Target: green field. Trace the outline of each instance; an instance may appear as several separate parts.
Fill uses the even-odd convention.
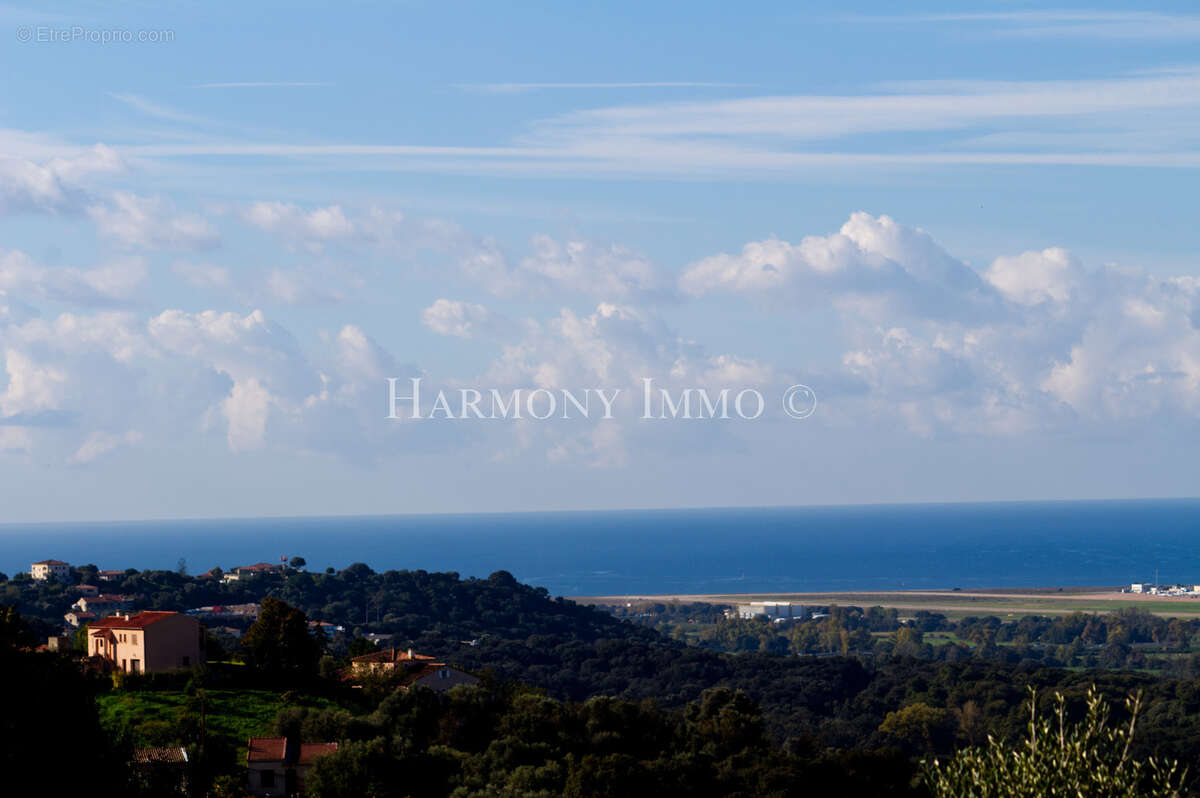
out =
[[[254,736],[270,736],[277,712],[288,706],[330,707],[335,705],[324,699],[305,697],[295,699],[294,694],[255,689],[222,690],[210,689],[205,691],[207,707],[205,720],[209,739],[233,749],[239,759],[245,755],[245,745],[248,738]],[[116,690],[100,695],[97,699],[102,726],[112,735],[128,728],[134,746],[150,746],[178,743],[178,736],[186,711],[187,694],[180,690],[136,690]]]

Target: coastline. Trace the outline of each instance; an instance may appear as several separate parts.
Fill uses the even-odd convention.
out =
[[[1006,616],[1041,615],[1062,615],[1078,612],[1098,614],[1118,611],[1127,608],[1139,609],[1161,617],[1200,618],[1200,596],[1181,596],[1177,597],[1127,593],[1111,587],[1056,587],[1052,588],[1002,588],[966,591],[956,590],[917,590],[820,592],[669,594],[566,596],[569,600],[588,605],[607,605],[651,602],[733,604],[756,602],[786,602],[795,604],[876,606],[908,612],[929,611],[956,617],[985,614]]]

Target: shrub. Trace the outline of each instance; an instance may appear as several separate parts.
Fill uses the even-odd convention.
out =
[[[1093,686],[1088,693],[1086,718],[1080,723],[1068,723],[1064,697],[1056,693],[1054,718],[1038,717],[1036,695],[1031,689],[1027,738],[1015,749],[989,736],[986,747],[964,749],[943,765],[937,759],[925,767],[925,780],[934,798],[1035,798],[1061,796],[1077,798],[1179,798],[1187,772],[1175,761],[1150,758],[1141,762],[1129,756],[1140,708],[1140,695],[1130,697],[1126,703],[1130,715],[1127,725],[1109,725],[1108,706]]]

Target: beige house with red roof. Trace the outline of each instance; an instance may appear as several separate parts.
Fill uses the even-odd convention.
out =
[[[38,581],[58,581],[68,583],[72,580],[70,563],[54,559],[50,559],[32,563],[30,573],[33,580]]]
[[[419,669],[404,676],[401,681],[401,689],[406,690],[416,687],[420,687],[437,692],[443,692],[462,685],[472,686],[479,683],[479,678],[452,666],[438,662],[431,662],[425,664]]]
[[[399,677],[401,690],[419,686],[439,692],[445,691],[457,686],[478,684],[478,678],[453,666],[437,661],[435,657],[415,653],[411,650],[386,649],[351,659],[350,679],[354,679],[372,676]]]
[[[335,742],[300,743],[285,737],[249,738],[246,762],[248,770],[248,791],[255,796],[278,796],[303,793],[305,780],[318,757],[336,752],[339,745]]]
[[[359,677],[374,675],[388,676],[398,671],[403,672],[411,666],[434,661],[434,657],[414,653],[412,649],[404,650],[391,648],[352,658],[351,663],[353,675]]]
[[[191,667],[205,661],[205,627],[193,618],[176,612],[147,611],[131,615],[115,615],[88,624],[88,654],[103,659],[109,669],[132,673],[167,671]]]

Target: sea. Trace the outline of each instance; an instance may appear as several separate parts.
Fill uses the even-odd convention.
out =
[[[359,516],[16,524],[0,524],[0,572],[28,571],[31,561],[52,558],[109,569],[186,569],[190,574],[301,555],[311,572],[363,562],[378,571],[393,569],[448,571],[479,578],[504,569],[521,581],[564,596],[1111,586],[1140,582],[1200,584],[1200,499],[1169,500],[928,504],[477,514]]]

